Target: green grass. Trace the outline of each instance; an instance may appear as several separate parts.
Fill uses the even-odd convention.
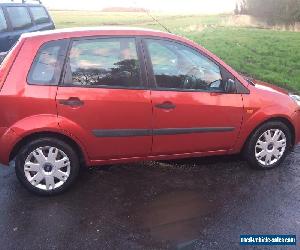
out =
[[[214,53],[238,71],[247,75],[296,91],[300,91],[300,33],[284,31],[278,31],[249,28],[228,27],[222,26],[223,22],[227,17],[226,15],[204,16],[161,14],[156,13],[153,15],[157,18],[173,32],[187,37],[202,45]],[[163,29],[144,13],[115,13],[95,12],[73,11],[52,11],[51,14],[58,28],[67,27],[113,25],[124,25],[137,26],[158,29]]]
[[[300,33],[243,28],[220,28],[214,29],[207,29],[200,33],[196,34],[185,34],[190,38],[213,52],[234,68],[240,72],[254,77],[258,79],[272,83],[296,91],[300,91]]]

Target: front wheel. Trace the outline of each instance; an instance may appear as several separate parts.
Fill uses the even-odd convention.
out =
[[[264,124],[255,131],[251,136],[245,148],[244,153],[245,158],[247,159],[254,168],[261,169],[272,169],[279,166],[282,161],[283,161],[292,145],[291,140],[291,133],[289,128],[283,123],[279,121],[272,121]]]
[[[21,183],[30,191],[36,194],[43,195],[52,195],[60,193],[66,190],[75,180],[78,175],[79,169],[79,160],[73,148],[63,141],[53,138],[41,138],[32,141],[23,147],[16,158],[16,174]]]

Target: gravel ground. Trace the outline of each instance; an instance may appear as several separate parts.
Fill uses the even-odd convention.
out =
[[[296,147],[280,168],[269,171],[258,171],[250,169],[248,165],[237,156],[205,158],[163,162],[144,162],[131,164],[99,167],[82,171],[79,180],[70,191],[59,196],[47,198],[37,197],[27,192],[17,181],[13,168],[0,166],[0,246],[4,249],[148,249],[239,249],[239,234],[295,234],[300,238],[300,173],[299,169],[300,157],[300,147]]]

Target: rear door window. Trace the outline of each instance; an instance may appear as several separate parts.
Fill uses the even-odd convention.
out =
[[[2,31],[6,31],[7,29],[7,25],[6,21],[2,8],[0,8],[0,32]]]
[[[36,23],[38,24],[45,23],[49,22],[49,17],[44,7],[30,7],[30,10],[32,14],[33,18],[35,22]]]
[[[68,47],[69,40],[61,40],[49,42],[42,46],[38,52],[35,58],[32,66],[29,73],[28,80],[28,84],[41,85],[57,85],[60,79],[61,72],[63,63],[65,58],[66,51],[67,45]]]
[[[138,88],[142,87],[142,83],[140,75],[140,67],[135,40],[134,38],[101,38],[97,39],[74,41],[71,48],[67,65],[65,79],[65,84],[70,85],[86,87],[96,87],[119,88]]]
[[[15,30],[22,29],[28,27],[30,27],[32,24],[30,16],[28,11],[26,7],[7,7],[7,10],[13,29],[17,29]]]

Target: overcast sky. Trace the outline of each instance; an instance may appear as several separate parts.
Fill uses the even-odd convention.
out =
[[[155,11],[183,12],[215,13],[220,13],[232,11],[234,8],[236,0],[41,0],[48,8],[55,9],[76,9],[83,10],[81,9],[94,10],[100,10],[107,7],[133,7],[146,8]]]

